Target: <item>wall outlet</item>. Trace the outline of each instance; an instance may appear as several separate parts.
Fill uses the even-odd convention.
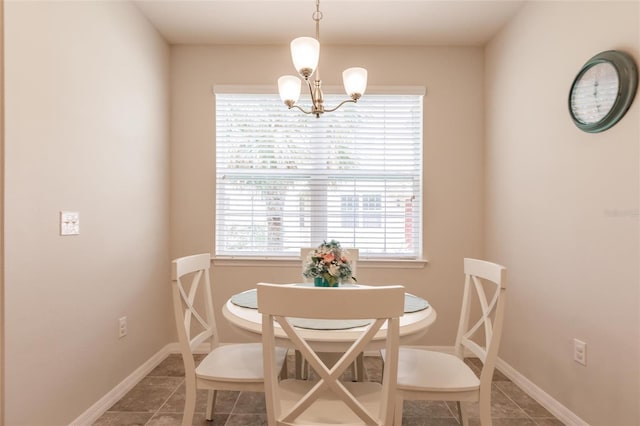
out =
[[[578,339],[574,339],[574,361],[581,364],[586,366],[586,343]]]
[[[120,318],[119,317],[118,323],[119,327],[118,330],[118,334],[119,338],[121,338],[127,335],[128,330],[127,329],[127,318],[128,317],[124,316]]]
[[[60,211],[60,235],[64,236],[73,235],[79,235],[79,212],[65,211]]]

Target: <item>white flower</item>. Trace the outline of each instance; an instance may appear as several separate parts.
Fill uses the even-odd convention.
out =
[[[340,272],[340,266],[336,264],[331,264],[328,269],[329,274],[333,276],[338,277]]]

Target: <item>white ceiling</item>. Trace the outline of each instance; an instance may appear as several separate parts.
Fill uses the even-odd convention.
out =
[[[398,45],[483,45],[512,17],[523,4],[523,0],[499,0],[495,1],[473,0],[322,0],[319,6],[324,15],[320,25],[320,41],[329,44]],[[315,36],[315,27],[312,15],[315,10],[315,0],[134,0],[135,4],[170,44],[286,44],[296,36]]]

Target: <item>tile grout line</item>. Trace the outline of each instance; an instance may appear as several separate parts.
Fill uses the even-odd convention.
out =
[[[498,386],[496,384],[495,389],[496,389],[501,393],[510,401],[521,411],[523,412],[527,419],[532,421],[534,424],[538,425],[538,424],[533,417],[528,414],[521,406],[504,391]]]
[[[446,406],[453,419],[455,420],[458,425],[460,424],[460,420],[459,415],[456,415],[451,408],[450,405],[445,402],[445,406]]]
[[[235,400],[233,405],[230,410],[224,425],[227,426],[229,423],[240,398],[240,396],[242,392],[240,390]]]
[[[158,408],[144,425],[148,425],[160,412],[161,409],[178,390],[183,383],[184,383],[186,379],[184,377],[183,379],[170,394],[159,406]],[[154,376],[157,377],[164,377],[168,378],[175,377],[177,376]],[[183,411],[182,413],[179,414],[183,414]]]

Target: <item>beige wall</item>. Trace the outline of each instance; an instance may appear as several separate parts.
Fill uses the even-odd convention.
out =
[[[424,251],[429,263],[425,268],[379,269],[364,261],[358,264],[358,281],[364,283],[402,283],[412,292],[425,297],[436,307],[439,316],[436,324],[422,342],[437,345],[453,345],[461,295],[463,256],[482,256],[483,168],[483,51],[476,48],[345,47],[323,46],[321,63],[324,85],[339,85],[342,69],[359,64],[369,69],[369,86],[414,85],[425,86],[427,91],[424,101]],[[214,233],[215,137],[215,101],[211,88],[217,84],[243,84],[272,85],[275,94],[277,77],[294,72],[287,46],[243,47],[172,47],[171,70],[172,126],[172,257],[213,250]],[[257,281],[294,282],[301,279],[299,262],[233,263],[224,265],[214,262],[213,277],[216,286],[214,292],[218,306],[233,293],[254,286]],[[222,338],[227,340],[239,339],[219,317]]]
[[[169,260],[169,47],[131,4],[120,2],[9,2],[5,2],[6,152],[6,264],[5,286],[6,342],[6,425],[68,425],[171,340],[174,326],[170,315]],[[59,210],[80,211],[80,236],[59,237]],[[117,318],[127,315],[130,334],[118,340]]]
[[[576,129],[568,114],[567,99],[570,86],[578,70],[590,57],[603,50],[618,49],[630,53],[640,64],[638,2],[531,2],[486,49],[486,234],[487,256],[508,266],[509,283],[506,322],[500,356],[515,369],[589,424],[627,426],[640,425],[639,274],[639,154],[640,100],[637,96],[630,110],[618,125],[600,134],[588,134]],[[587,367],[573,362],[573,338],[587,342]]]
[[[4,56],[4,2],[0,2],[0,413],[5,413],[4,406],[4,355],[5,349],[4,340],[4,316],[4,219],[4,139]],[[4,425],[4,416],[0,414],[0,426]]]
[[[215,134],[213,84],[273,85],[279,75],[293,72],[286,46],[174,47],[170,49],[131,5],[120,2],[8,2],[5,9],[6,99],[5,263],[6,425],[67,425],[167,343],[175,340],[167,282],[169,258],[214,249]],[[571,124],[566,105],[569,86],[579,67],[592,55],[607,48],[631,51],[638,62],[638,2],[531,2],[486,49],[463,48],[323,46],[322,71],[325,85],[337,85],[341,69],[359,64],[369,69],[370,86],[425,85],[424,150],[424,268],[381,268],[365,261],[358,264],[358,279],[365,283],[399,283],[431,301],[439,313],[436,324],[419,344],[452,345],[461,297],[462,257],[479,255],[508,266],[510,291],[501,358],[591,425],[640,425],[638,295],[639,99],[619,125],[597,136],[582,133]],[[213,262],[216,304],[259,281],[288,282],[301,279],[298,261]],[[58,237],[58,211],[66,209],[81,212],[81,234],[76,237]],[[587,368],[572,362],[572,338],[588,342]],[[129,336],[118,340],[115,325],[122,314],[129,317]],[[239,339],[220,317],[222,340]]]

